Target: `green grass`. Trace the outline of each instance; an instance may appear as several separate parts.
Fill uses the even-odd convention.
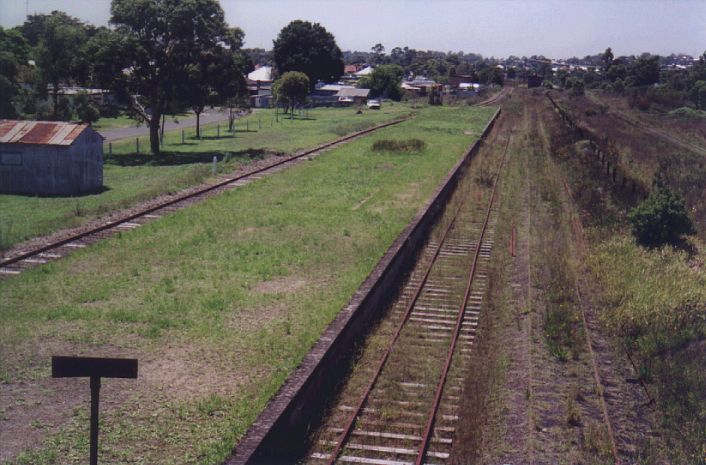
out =
[[[200,153],[232,153],[250,150],[266,150],[274,152],[290,152],[306,148],[368,127],[396,117],[409,114],[410,109],[406,104],[397,103],[385,105],[383,109],[375,111],[364,109],[362,114],[356,114],[358,108],[319,108],[309,109],[307,117],[295,115],[293,119],[282,114],[276,115],[275,109],[258,109],[246,117],[236,120],[234,131],[228,132],[228,122],[214,123],[202,126],[201,139],[197,139],[195,128],[184,128],[184,144],[181,143],[181,130],[176,130],[165,133],[162,150],[167,153],[183,154]],[[122,154],[131,154],[136,152],[136,141],[134,137],[125,140],[113,142],[113,153],[117,155]],[[144,136],[140,138],[140,153],[149,152],[149,136]],[[107,144],[104,152],[108,153]]]
[[[269,118],[274,116],[273,110],[258,111],[246,119],[251,126],[250,132],[245,132],[243,119],[238,121],[235,133],[229,134],[223,129],[221,138],[215,140],[216,125],[204,126],[204,141],[188,139],[184,145],[180,144],[181,131],[172,131],[165,134],[164,154],[158,158],[148,155],[136,156],[131,152],[135,150],[134,139],[114,143],[114,157],[106,160],[104,171],[104,185],[106,190],[98,194],[75,197],[62,197],[48,198],[25,196],[0,195],[0,252],[21,241],[65,228],[77,226],[91,219],[117,209],[124,208],[165,193],[171,193],[204,181],[211,175],[210,163],[215,154],[220,161],[218,171],[222,173],[234,170],[237,166],[265,156],[268,152],[287,153],[317,145],[338,137],[409,113],[409,108],[401,104],[385,106],[384,110],[357,115],[354,109],[315,109],[310,111],[308,120],[287,120],[269,127]],[[142,138],[142,151],[149,147],[148,138]],[[263,129],[258,129],[258,121],[263,121]]]
[[[703,356],[706,352],[706,274],[702,268],[692,267],[686,253],[666,247],[655,250],[642,249],[630,238],[616,236],[597,245],[591,264],[604,289],[602,320],[636,363],[640,375],[656,396],[662,415],[660,419],[669,441],[679,445],[665,452],[677,463],[705,463],[706,431],[703,427],[706,423],[706,360]],[[690,262],[703,262],[703,255]]]
[[[0,363],[11,383],[48,375],[47,360],[29,355],[59,349],[66,353],[136,355],[147,369],[134,384],[124,386],[119,405],[103,413],[103,463],[123,463],[140,459],[146,463],[219,463],[363,280],[473,139],[464,132],[478,133],[494,109],[461,107],[424,109],[416,119],[359,140],[280,173],[236,189],[85,249],[67,258],[0,282]],[[63,457],[66,463],[79,463],[84,459],[86,430],[82,417],[72,419],[25,463],[50,463],[42,457]],[[413,153],[373,152],[372,145],[378,139],[406,139],[412,136],[425,141],[426,149]],[[168,380],[176,376],[179,382],[173,386]]]
[[[124,115],[120,115],[120,116],[112,118],[106,117],[100,119],[93,123],[92,128],[98,130],[104,130],[121,128],[134,127],[145,125],[142,122]]]

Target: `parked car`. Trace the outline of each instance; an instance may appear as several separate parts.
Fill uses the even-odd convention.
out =
[[[381,104],[380,100],[375,99],[371,99],[367,101],[367,106],[369,109],[373,109],[378,110],[381,108]]]

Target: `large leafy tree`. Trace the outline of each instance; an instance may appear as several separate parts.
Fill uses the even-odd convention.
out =
[[[273,54],[277,71],[281,75],[289,71],[300,71],[307,75],[312,87],[320,80],[327,82],[332,82],[336,80],[343,74],[344,66],[341,49],[336,44],[334,36],[318,23],[311,23],[307,21],[295,20],[283,28],[273,43]]]
[[[370,75],[363,77],[359,82],[358,87],[370,89],[372,96],[377,97],[389,98],[395,100],[400,100],[402,95],[402,90],[400,86],[404,71],[402,67],[398,65],[391,64],[380,66],[374,69]]]
[[[150,146],[153,154],[160,153],[159,136],[160,119],[177,90],[184,90],[184,84],[189,78],[189,69],[206,54],[217,54],[229,38],[223,11],[216,0],[113,0],[111,7],[111,21],[116,30],[98,33],[93,47],[96,51],[94,74],[110,81],[110,85],[129,101],[133,111],[149,124],[150,132]]]
[[[298,104],[303,104],[307,98],[310,86],[310,81],[306,74],[294,71],[290,71],[283,74],[281,78],[276,81],[273,85],[273,93],[277,101],[285,104],[285,114],[291,106],[294,111],[294,106]]]
[[[16,112],[13,104],[13,101],[20,91],[18,79],[22,68],[26,65],[29,52],[28,44],[19,32],[15,30],[5,30],[0,26],[0,117],[5,118],[11,118],[16,116]]]
[[[629,68],[627,77],[630,86],[646,86],[651,85],[659,81],[659,75],[660,71],[659,66],[659,56],[647,56],[643,55],[633,62]]]
[[[86,41],[86,28],[80,21],[61,12],[54,11],[51,15],[43,17],[32,30],[34,35],[35,28],[38,35],[36,50],[37,63],[44,83],[52,84],[52,96],[54,108],[54,119],[58,117],[59,104],[58,93],[60,83],[72,81],[83,66],[84,60],[83,47]]]

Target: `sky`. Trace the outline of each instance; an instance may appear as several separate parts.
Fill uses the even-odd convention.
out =
[[[246,46],[270,49],[278,31],[293,19],[302,19],[320,23],[335,36],[341,49],[367,51],[377,43],[382,43],[388,52],[396,46],[429,50],[474,52],[489,57],[544,55],[553,58],[565,58],[599,53],[611,46],[616,56],[648,52],[658,54],[685,53],[697,56],[706,51],[706,0],[436,0],[220,0],[229,24],[244,29],[246,36]],[[87,22],[97,25],[107,24],[110,16],[110,0],[0,0],[0,26],[9,27],[23,23],[26,13],[47,13],[53,10],[62,10]]]

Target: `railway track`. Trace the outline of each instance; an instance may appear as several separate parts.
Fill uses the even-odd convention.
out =
[[[398,124],[409,118],[401,118],[365,129],[276,161],[266,166],[250,170],[236,176],[230,177],[217,183],[176,197],[133,213],[111,220],[79,233],[26,250],[18,251],[12,256],[3,258],[0,262],[0,279],[19,274],[26,269],[41,265],[65,256],[76,250],[110,237],[119,232],[134,229],[168,214],[218,194],[280,171],[306,157],[316,156],[324,151],[346,143],[383,128]]]
[[[511,94],[514,88],[503,87],[499,93],[492,97],[484,101],[478,103],[476,106],[493,106],[498,104],[501,99]]]
[[[499,178],[507,153],[509,138],[491,188],[486,188],[482,195],[484,203],[464,196],[438,238],[431,240],[391,312],[389,317],[397,322],[379,360],[362,370],[365,379],[353,395],[343,397],[324,424],[311,453],[304,459],[307,463],[328,465],[348,463],[379,465],[443,464],[449,462],[467,370],[467,364],[475,337],[488,278],[488,270],[497,215],[495,198]]]

